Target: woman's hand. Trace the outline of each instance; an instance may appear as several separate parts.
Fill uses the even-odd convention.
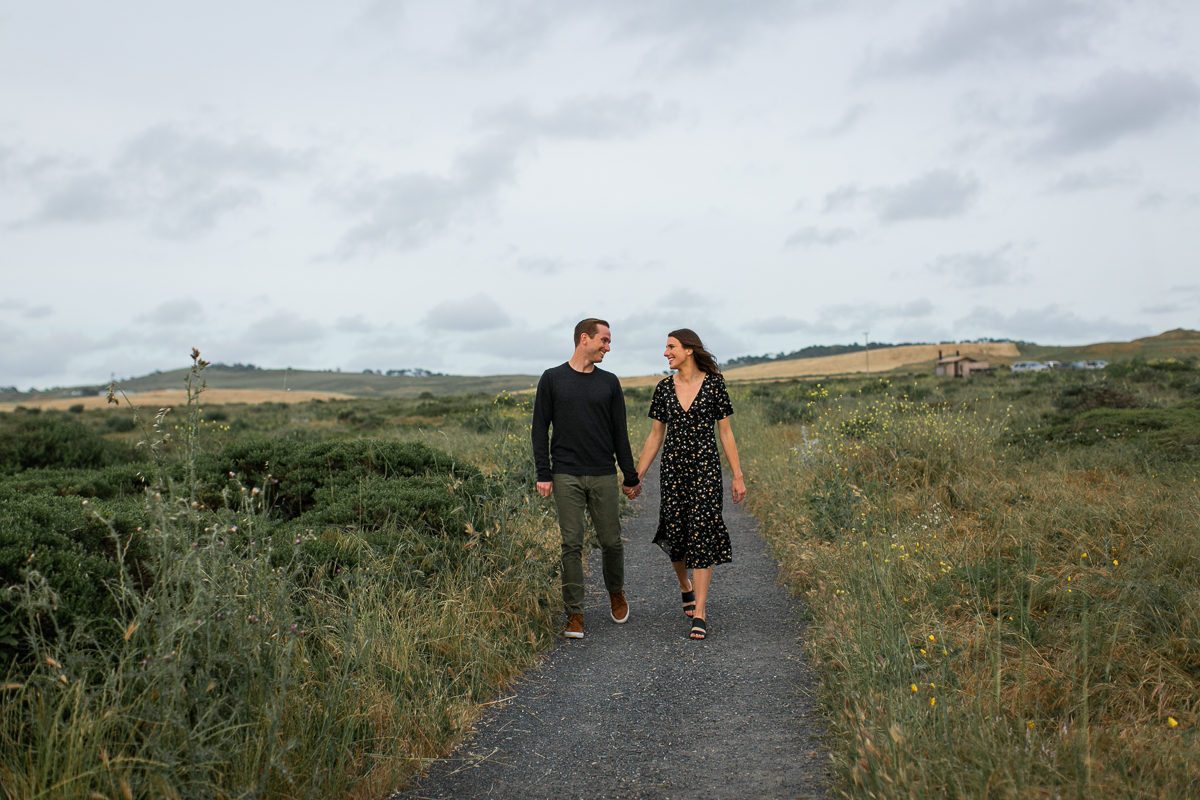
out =
[[[746,495],[747,491],[744,481],[742,477],[735,477],[732,483],[732,495],[733,503],[736,504],[740,502]]]

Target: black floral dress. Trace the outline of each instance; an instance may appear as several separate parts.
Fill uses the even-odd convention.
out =
[[[723,483],[720,459],[714,429],[716,421],[732,416],[733,410],[722,376],[707,373],[690,408],[685,412],[677,397],[672,376],[662,380],[656,387],[649,410],[649,417],[667,424],[660,468],[660,519],[654,542],[666,552],[672,562],[683,561],[687,568],[705,568],[732,561],[730,537],[722,517]]]

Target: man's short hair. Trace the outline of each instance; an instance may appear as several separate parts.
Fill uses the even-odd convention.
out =
[[[585,333],[589,338],[595,337],[599,326],[611,327],[607,321],[596,318],[588,318],[581,321],[575,326],[574,333],[574,342],[575,346],[579,345],[582,337]]]

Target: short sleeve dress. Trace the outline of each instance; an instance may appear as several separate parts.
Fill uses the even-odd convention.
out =
[[[690,408],[685,412],[677,398],[673,378],[669,376],[656,386],[648,416],[667,425],[660,466],[660,519],[654,542],[664,550],[672,562],[683,561],[687,568],[705,568],[732,561],[732,550],[728,530],[722,518],[723,480],[714,427],[716,422],[732,415],[733,409],[722,376],[707,373]]]

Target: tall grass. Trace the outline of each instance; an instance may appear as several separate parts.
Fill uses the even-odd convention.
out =
[[[806,424],[770,424],[774,401],[742,395],[736,429],[751,484],[749,498],[792,585],[806,596],[813,619],[811,653],[822,675],[822,696],[839,743],[834,756],[848,797],[1196,797],[1200,778],[1200,498],[1195,461],[1172,460],[1145,442],[1117,440],[1090,447],[1025,447],[1013,430],[1031,430],[1050,403],[1051,385],[1005,378],[925,387],[918,403],[901,387],[882,393],[850,381],[824,399],[814,387]]]
[[[307,533],[334,539],[340,551],[355,551],[354,568],[323,571],[278,557],[266,492],[234,492],[221,509],[207,509],[195,501],[203,364],[197,352],[189,381],[189,402],[183,425],[168,427],[162,415],[147,428],[147,443],[157,462],[171,449],[184,459],[184,482],[172,485],[160,469],[145,499],[150,557],[131,567],[122,552],[127,543],[113,530],[114,559],[125,567],[109,588],[120,610],[119,617],[53,633],[55,594],[34,569],[26,570],[24,584],[7,590],[30,620],[32,660],[10,666],[0,704],[0,783],[6,798],[265,797],[295,798],[376,797],[402,784],[417,766],[442,753],[474,715],[477,702],[497,692],[550,641],[549,603],[557,551],[548,519],[521,484],[504,476],[529,467],[510,443],[511,425],[472,440],[503,490],[492,508],[493,526],[452,541],[414,534],[397,553],[379,554],[351,529]],[[175,449],[163,446],[175,429],[183,440]],[[234,531],[250,545],[233,548]]]

